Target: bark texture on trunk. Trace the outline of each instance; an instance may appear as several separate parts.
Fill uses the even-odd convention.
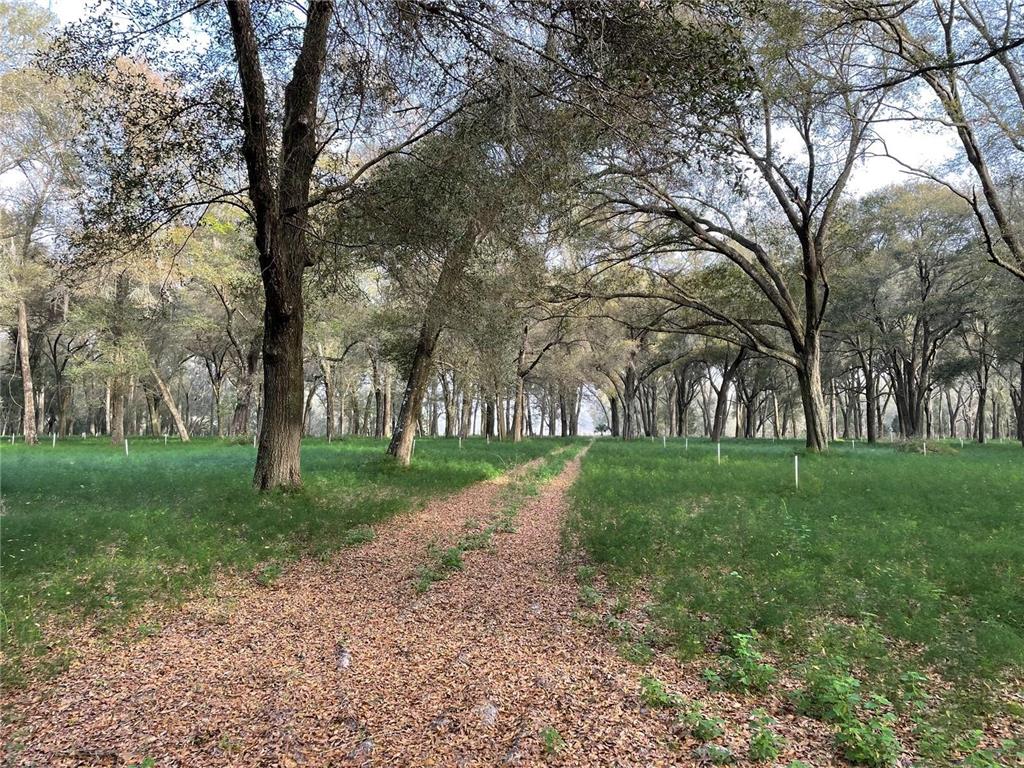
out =
[[[806,448],[812,452],[820,452],[828,449],[828,416],[824,400],[821,376],[819,334],[815,331],[807,336],[802,364],[797,372],[804,414],[806,431]]]
[[[37,444],[35,401],[33,386],[28,335],[29,331],[27,305],[24,299],[19,299],[18,304],[18,352],[23,384],[22,388],[23,396],[23,431],[26,444]]]
[[[236,394],[236,402],[232,418],[231,430],[234,435],[248,434],[250,424],[256,379],[261,353],[261,334],[259,334],[250,342],[245,361],[244,378]]]

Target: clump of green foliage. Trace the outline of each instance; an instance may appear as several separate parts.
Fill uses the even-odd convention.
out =
[[[540,734],[545,754],[550,755],[554,755],[562,751],[566,747],[566,742],[558,730],[551,725],[542,729]]]
[[[1024,741],[1016,739],[1004,739],[995,747],[981,748],[981,744],[985,735],[979,729],[973,729],[961,737],[956,744],[957,751],[964,755],[961,764],[967,768],[1002,768],[1009,765],[1016,765],[1024,763]]]
[[[374,529],[368,525],[357,525],[345,533],[342,537],[340,543],[341,547],[355,547],[373,541],[376,535]]]
[[[692,703],[680,720],[685,724],[694,738],[703,743],[707,743],[724,735],[724,723],[720,718],[710,717],[704,714],[703,709],[699,703]]]
[[[708,762],[715,765],[732,765],[735,761],[735,756],[729,748],[722,745],[708,743],[703,745],[695,751],[696,757],[702,762]]]
[[[887,768],[895,764],[900,755],[901,747],[892,727],[895,722],[895,716],[891,713],[883,713],[860,719],[853,718],[840,722],[835,737],[836,743],[844,757],[851,762],[874,768]]]
[[[792,696],[797,712],[830,723],[841,723],[853,719],[861,702],[860,681],[849,673],[842,659],[828,659],[823,662],[817,662],[806,665],[803,670],[804,686]]]
[[[258,585],[266,587],[270,587],[280,578],[283,573],[283,565],[279,562],[273,561],[259,566],[252,576]]]
[[[646,675],[640,678],[640,692],[641,700],[647,707],[662,709],[678,708],[684,704],[683,698],[677,694],[668,690],[662,681],[654,677]]]
[[[784,744],[784,739],[773,730],[777,723],[764,709],[758,709],[753,711],[750,718],[751,734],[749,753],[750,759],[756,762],[767,762],[777,759]]]
[[[736,633],[731,636],[729,650],[720,661],[718,668],[705,670],[704,676],[712,688],[745,692],[765,692],[777,679],[777,670],[765,662],[763,655],[758,647],[759,634],[753,630],[748,633]]]

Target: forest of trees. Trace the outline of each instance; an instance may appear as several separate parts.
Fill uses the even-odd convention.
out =
[[[409,463],[414,434],[519,440],[526,436],[577,434],[584,422],[614,436],[802,437],[815,452],[837,439],[1024,438],[1024,11],[1002,0],[734,2],[611,0],[467,2],[460,0],[319,0],[311,3],[113,2],[103,15],[63,25],[40,5],[0,1],[0,237],[3,245],[0,428],[26,442],[105,435],[117,445],[133,435],[212,436],[258,441],[257,488],[301,484],[301,436],[386,436],[396,460]],[[930,137],[950,152],[925,163],[889,150],[898,134]],[[900,172],[881,185],[862,181],[882,161]]]

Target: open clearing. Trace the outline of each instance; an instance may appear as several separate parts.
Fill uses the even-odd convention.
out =
[[[34,453],[64,490],[77,466],[89,467],[88,514],[31,526],[24,519],[53,494],[4,453],[5,545],[32,534],[39,548],[77,526],[92,536],[91,552],[111,551],[115,541],[153,569],[188,574],[178,581],[133,581],[117,569],[102,571],[112,590],[148,596],[103,609],[72,598],[35,602],[37,620],[63,611],[61,628],[77,641],[66,670],[35,668],[27,686],[11,690],[3,733],[12,765],[661,765],[705,763],[842,765],[854,724],[863,725],[861,763],[872,765],[871,749],[924,766],[968,757],[968,765],[1015,765],[1021,756],[1010,740],[1022,723],[1021,671],[1024,468],[1012,447],[934,448],[929,455],[839,445],[830,457],[802,457],[800,490],[793,489],[791,444],[725,442],[721,466],[707,441],[561,443],[535,440],[519,447],[423,440],[416,448],[420,466],[405,472],[379,469],[374,484],[343,483],[345,467],[374,467],[372,440],[308,446],[307,467],[339,467],[333,498],[312,471],[302,493],[260,498],[266,526],[239,526],[237,515],[257,498],[242,486],[220,492],[221,507],[198,502],[245,448],[214,443],[186,447],[149,444],[125,464],[105,446],[67,446],[56,460]],[[144,484],[180,488],[177,525],[195,508],[194,547],[160,548],[162,512],[138,527],[130,521],[147,508]],[[56,569],[28,558],[13,561],[21,588],[41,595]],[[231,540],[238,557],[213,561],[182,555]],[[304,536],[311,526],[331,532],[332,549],[312,550]],[[64,565],[68,579],[77,561],[93,563],[82,538]],[[405,514],[408,502],[471,485]],[[183,484],[180,470],[189,454],[205,459]],[[102,518],[103,498],[121,498]]]

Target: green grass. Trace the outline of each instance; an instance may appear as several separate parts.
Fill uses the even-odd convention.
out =
[[[303,442],[303,489],[259,495],[250,488],[255,452],[251,445],[213,439],[165,445],[163,440],[131,440],[129,457],[106,441],[69,439],[52,446],[0,445],[0,492],[3,498],[0,636],[10,662],[4,665],[5,683],[15,683],[22,676],[24,656],[42,655],[51,641],[59,640],[60,629],[86,619],[101,627],[122,626],[147,600],[173,601],[209,584],[213,574],[223,569],[254,570],[257,582],[270,584],[281,572],[283,563],[301,556],[324,557],[339,547],[356,545],[373,537],[368,525],[407,510],[428,497],[467,486],[550,451],[559,441],[535,440],[516,444],[465,440],[461,451],[455,440],[419,439],[412,468],[402,469],[383,458],[384,442],[373,439]]]
[[[848,668],[865,681],[864,699],[881,692],[926,728],[935,728],[942,738],[920,748],[938,754],[949,749],[952,730],[1003,708],[1020,715],[1003,697],[1008,678],[1024,671],[1024,453],[1019,445],[948,446],[925,455],[880,446],[837,444],[829,455],[809,456],[795,443],[724,441],[720,467],[712,443],[691,439],[685,452],[682,440],[667,443],[597,441],[584,460],[582,474],[573,490],[574,510],[569,529],[615,583],[649,580],[656,594],[658,616],[680,654],[697,655],[738,633],[760,631],[767,649],[798,673],[812,658],[825,658]],[[911,689],[921,685],[919,672],[934,670],[955,684],[943,693],[929,690],[926,704]],[[800,453],[800,489],[793,488],[793,453]]]

